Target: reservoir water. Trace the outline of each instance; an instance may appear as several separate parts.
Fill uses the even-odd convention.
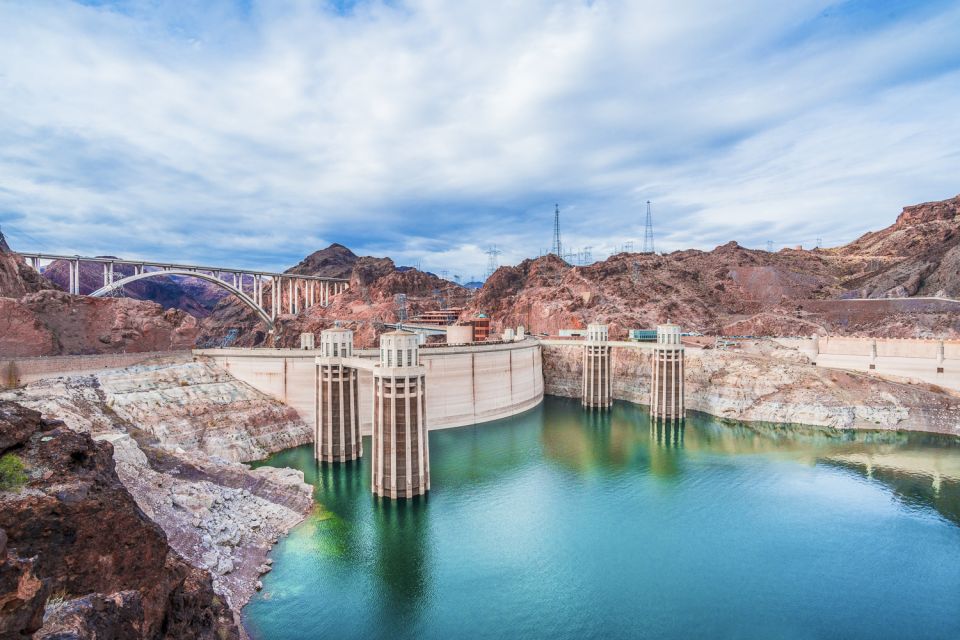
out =
[[[273,571],[263,577],[264,588],[244,610],[245,622],[255,640],[334,638],[434,639],[735,638],[749,639],[864,638],[960,638],[960,443],[955,439],[904,433],[842,433],[783,426],[726,425],[707,417],[690,417],[682,430],[652,430],[646,411],[620,402],[607,414],[585,413],[576,401],[548,397],[541,407],[516,417],[480,426],[430,432],[432,491],[426,499],[395,503],[370,496],[369,437],[364,442],[365,458],[350,465],[316,465],[310,445],[282,452],[259,464],[300,468],[315,487],[316,512],[275,546]]]

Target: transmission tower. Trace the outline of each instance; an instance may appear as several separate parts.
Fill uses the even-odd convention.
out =
[[[646,203],[646,211],[645,232],[643,244],[643,253],[654,253],[655,250],[654,245],[653,229],[652,220],[651,203],[648,199]]]
[[[557,256],[562,258],[563,254],[560,232],[559,219],[559,205],[555,204],[555,209],[553,239],[552,253]]]
[[[404,322],[408,319],[406,303],[407,301],[406,294],[397,293],[394,298],[397,318],[399,322]]]
[[[488,278],[498,269],[498,256],[503,252],[494,245],[491,245],[487,251],[488,259],[487,275],[485,276]]]

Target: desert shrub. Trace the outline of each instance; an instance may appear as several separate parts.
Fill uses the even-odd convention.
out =
[[[15,454],[9,453],[0,458],[0,490],[14,490],[18,489],[26,483],[28,479],[23,462]]]

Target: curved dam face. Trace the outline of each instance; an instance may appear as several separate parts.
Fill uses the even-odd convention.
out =
[[[535,339],[529,339],[511,343],[421,347],[420,363],[426,370],[426,424],[431,430],[464,426],[505,418],[535,407],[543,400],[544,388],[541,346]],[[194,350],[194,355],[209,358],[239,379],[259,390],[293,407],[307,424],[315,427],[316,377],[316,350],[227,348]],[[359,371],[359,414],[361,433],[368,436],[372,430],[372,368],[377,361],[378,349],[355,350],[351,364]]]

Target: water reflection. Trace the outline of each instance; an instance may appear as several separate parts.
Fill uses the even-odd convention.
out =
[[[629,469],[663,478],[680,478],[686,461],[704,456],[768,455],[796,460],[806,464],[823,464],[845,469],[888,486],[905,505],[931,507],[953,522],[960,523],[960,438],[932,434],[901,432],[838,431],[827,428],[777,424],[728,422],[693,412],[681,423],[654,420],[643,407],[617,402],[609,412],[583,411],[574,400],[550,399],[545,407],[540,435],[544,456],[568,470],[590,475],[617,474]]]
[[[309,445],[277,454],[266,463],[299,468],[316,488],[317,511],[274,550],[274,569],[247,610],[255,638],[393,638],[502,637],[501,627],[522,636],[549,639],[639,635],[638,620],[646,620],[649,637],[691,637],[726,610],[731,626],[749,615],[737,602],[757,602],[773,593],[778,602],[802,602],[793,612],[795,624],[815,624],[802,618],[809,611],[835,611],[808,598],[846,588],[862,611],[885,593],[871,573],[879,565],[890,576],[901,560],[947,567],[938,579],[926,565],[907,589],[918,593],[917,583],[955,592],[957,573],[942,552],[956,548],[954,528],[939,537],[949,525],[938,520],[940,529],[902,516],[901,506],[935,512],[960,525],[960,440],[915,434],[846,432],[783,425],[733,424],[691,413],[682,425],[652,422],[646,409],[618,401],[608,412],[584,411],[577,401],[549,398],[542,406],[514,418],[474,427],[430,432],[432,494],[413,501],[380,500],[370,494],[369,456],[349,464],[316,464]],[[718,608],[718,585],[739,584],[743,589]],[[931,619],[914,601],[891,617],[895,622],[916,609],[921,620]],[[688,611],[704,611],[695,626],[682,626]],[[904,540],[925,546],[888,551],[891,543]],[[829,549],[821,549],[825,525],[832,528]],[[578,616],[577,611],[606,612],[601,616]],[[619,615],[646,606],[645,615]],[[876,500],[860,512],[861,499]]]
[[[656,444],[665,447],[670,448],[674,447],[679,448],[683,447],[684,431],[684,421],[661,420],[650,416],[650,431],[651,437]]]
[[[606,412],[582,410],[578,402],[562,399],[552,399],[546,405],[539,435],[543,451],[547,458],[567,468],[583,473],[605,473],[629,468],[646,466],[649,459],[649,453],[641,436],[645,436],[635,407],[620,402]]]
[[[376,504],[372,521],[374,530],[375,552],[375,573],[380,582],[378,603],[384,620],[389,620],[400,610],[408,620],[423,610],[429,589],[429,557],[427,551],[430,544],[428,522],[429,497],[420,496],[412,500],[401,501],[370,497]]]

